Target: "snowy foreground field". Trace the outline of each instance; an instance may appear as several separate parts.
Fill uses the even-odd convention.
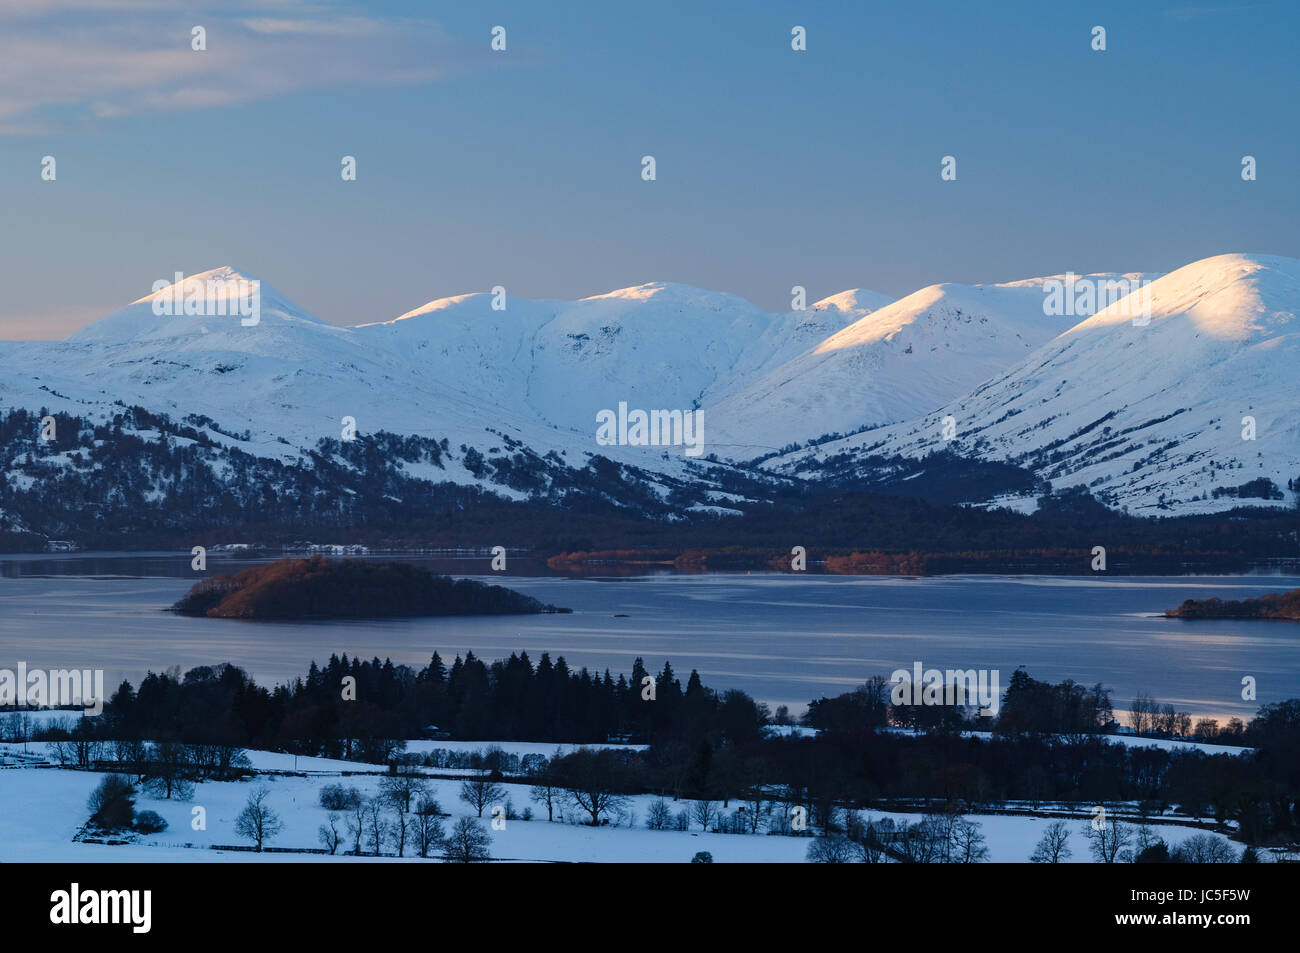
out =
[[[24,760],[21,746],[0,746],[0,861],[271,862],[400,862],[396,859],[305,853],[254,853],[212,850],[212,846],[247,844],[235,831],[235,821],[252,791],[265,786],[270,807],[280,815],[285,827],[267,846],[297,849],[318,849],[317,831],[329,813],[319,805],[320,789],[327,784],[353,785],[365,796],[377,795],[383,768],[370,764],[299,757],[297,768],[308,776],[265,774],[242,782],[200,782],[189,801],[157,799],[140,792],[135,801],[136,811],[155,811],[169,823],[167,829],[122,846],[74,842],[88,816],[87,797],[105,775],[61,768],[28,766],[43,753],[43,744],[32,743]],[[630,797],[616,824],[599,828],[582,825],[571,806],[558,807],[555,822],[547,822],[545,807],[530,801],[528,784],[502,784],[517,813],[532,808],[534,820],[506,820],[504,830],[492,830],[485,810],[483,821],[491,839],[490,850],[493,860],[533,862],[688,862],[699,851],[708,851],[716,862],[804,862],[811,842],[807,837],[702,832],[694,821],[690,831],[649,831],[644,824],[655,795]],[[981,824],[992,862],[1025,862],[1051,820],[1045,818],[972,814],[967,817]],[[429,793],[450,816],[444,819],[448,831],[459,817],[476,814],[459,796],[460,780],[429,778]],[[294,770],[293,755],[249,751],[253,767],[261,772]],[[1081,820],[1069,820],[1071,862],[1091,862]],[[1172,848],[1199,831],[1189,827],[1162,825],[1155,830]],[[516,754],[553,753],[556,745],[504,744],[495,746]],[[890,816],[896,821],[918,821],[922,815],[862,812],[863,819]],[[206,830],[192,830],[191,822],[196,806],[206,812]],[[437,747],[479,750],[488,745],[438,742]],[[691,801],[669,802],[674,814],[691,808]],[[407,856],[404,863],[436,862]],[[342,777],[344,771],[367,772]]]

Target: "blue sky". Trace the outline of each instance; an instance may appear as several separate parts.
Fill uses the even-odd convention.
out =
[[[791,285],[807,286],[810,301],[855,286],[900,296],[934,281],[994,281],[1070,271],[1162,271],[1223,251],[1300,255],[1300,134],[1297,129],[1299,3],[994,3],[569,2],[379,3],[315,0],[213,5],[149,0],[9,0],[0,12],[0,261],[5,262],[0,338],[57,337],[148,292],[156,279],[233,263],[330,321],[345,324],[388,319],[434,298],[502,285],[521,297],[578,297],[658,279],[735,292],[768,309],[788,309]],[[1257,157],[1258,181],[1241,181],[1241,156]],[[357,181],[340,180],[342,155],[357,156]],[[207,28],[207,53],[189,49],[193,25]],[[942,156],[957,157],[957,181],[940,181]],[[656,157],[658,180],[641,181],[641,156]],[[793,25],[807,27],[807,51],[790,50]],[[507,51],[488,48],[496,24],[507,27]],[[1094,25],[1107,28],[1107,51],[1089,48]],[[42,156],[56,157],[57,180],[41,181]]]

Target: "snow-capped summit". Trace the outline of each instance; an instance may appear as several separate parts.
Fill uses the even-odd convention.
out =
[[[422,369],[475,398],[527,410],[555,427],[589,432],[596,414],[624,402],[643,409],[689,410],[724,396],[754,377],[810,347],[866,312],[829,310],[769,314],[739,296],[679,284],[652,282],[571,301],[530,299],[486,293],[440,298],[389,322],[359,326],[354,331],[369,344],[417,361]]]
[[[663,307],[688,308],[701,316],[754,307],[748,301],[732,293],[714,291],[680,283],[653,281],[582,298],[582,302],[654,302]]]
[[[814,310],[823,310],[832,309],[847,313],[853,313],[860,317],[893,303],[895,299],[880,293],[866,289],[857,288],[847,290],[820,300],[811,305]]]
[[[1028,466],[1058,487],[1084,484],[1103,501],[1141,513],[1221,510],[1242,504],[1291,505],[1287,483],[1300,475],[1300,423],[1294,412],[1300,354],[1300,260],[1276,256],[1229,254],[1194,262],[1150,283],[1141,302],[1124,298],[1070,328],[1004,372],[922,417],[823,446],[822,452],[919,456],[940,449]],[[769,464],[787,470],[809,456],[805,450]],[[943,439],[943,418],[955,420],[956,440]]]
[[[578,469],[594,454],[654,467],[663,474],[680,472],[684,447],[608,446],[597,440],[598,414],[626,405],[640,410],[691,411],[706,394],[724,392],[764,367],[785,360],[857,317],[853,312],[769,314],[736,296],[657,282],[576,301],[536,301],[481,292],[438,299],[392,320],[346,328],[324,324],[263,282],[257,288],[259,311],[255,319],[241,308],[255,278],[233,268],[219,268],[167,284],[62,342],[15,342],[0,348],[0,406],[47,408],[107,419],[126,405],[142,406],[179,419],[208,418],[220,425],[213,438],[220,444],[241,433],[240,450],[289,461],[326,439],[338,439],[346,417],[363,433],[380,430],[447,441],[446,469],[429,476],[484,486],[486,478],[462,465],[470,447],[489,457],[514,440],[538,454],[555,453]],[[521,490],[492,486],[512,496]]]
[[[329,325],[302,309],[272,287],[247,273],[228,265],[175,280],[161,279],[155,283],[155,290],[70,336],[68,341],[123,344],[174,339],[191,339],[237,328],[246,331],[267,321],[267,328],[293,324],[311,325],[324,329]]]
[[[1001,371],[1069,326],[1070,319],[1045,315],[1044,278],[1003,284],[985,285],[940,284],[876,308],[763,375],[709,409],[718,438],[735,457],[754,457],[794,442],[833,433],[848,433],[913,417],[942,404]],[[875,302],[870,293],[853,290],[817,303],[837,308]]]
[[[702,452],[739,461],[774,454],[764,465],[774,472],[816,480],[833,456],[840,477],[854,457],[927,454],[939,449],[1029,467],[1058,487],[1086,484],[1107,504],[1144,512],[1220,510],[1245,503],[1286,506],[1294,496],[1287,483],[1300,477],[1300,423],[1294,416],[1296,366],[1300,366],[1300,261],[1264,255],[1223,255],[1193,263],[1151,282],[1149,274],[1057,276],[986,285],[934,284],[895,302],[863,289],[841,292],[800,311],[769,313],[734,295],[657,281],[572,301],[532,300],[488,292],[440,298],[391,320],[346,328],[325,324],[246,272],[224,267],[171,282],[61,342],[11,342],[0,346],[0,408],[45,408],[106,419],[133,404],[181,420],[215,421],[214,442],[235,441],[245,453],[289,461],[339,435],[346,417],[362,432],[380,431],[446,442],[445,457],[429,476],[521,496],[525,481],[491,480],[477,461],[522,448],[558,467],[581,469],[596,453],[677,480],[696,478],[679,449],[598,439],[598,418],[616,410],[703,412]],[[1088,306],[1057,308],[1062,290],[1109,283],[1140,289],[1079,321]],[[780,450],[830,434],[850,434],[790,453]]]

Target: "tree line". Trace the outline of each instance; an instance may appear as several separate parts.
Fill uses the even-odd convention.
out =
[[[241,438],[200,414],[180,420],[125,405],[106,423],[62,413],[16,409],[0,415],[0,507],[11,519],[0,535],[0,547],[10,551],[40,551],[49,537],[100,549],[182,549],[226,542],[289,543],[309,533],[316,543],[360,543],[377,548],[484,546],[509,525],[512,545],[545,556],[616,549],[672,549],[678,554],[707,553],[708,565],[725,566],[743,550],[751,553],[743,568],[764,568],[772,555],[803,544],[813,564],[829,558],[842,571],[1003,571],[1078,572],[1092,546],[1105,540],[1111,569],[1134,573],[1243,570],[1267,560],[1295,559],[1296,508],[1148,519],[1134,518],[1101,505],[1084,487],[1048,487],[1017,468],[941,455],[922,461],[882,459],[849,467],[841,477],[808,483],[769,474],[751,466],[710,464],[691,482],[658,475],[596,455],[577,468],[552,451],[542,456],[502,433],[485,453],[432,436],[362,433],[352,442],[326,438],[291,461],[253,455],[240,447]],[[476,474],[530,498],[513,502],[484,489],[410,477],[407,466],[419,464],[437,471],[458,455]],[[1043,494],[1033,515],[954,504],[1002,488],[1025,488]],[[731,494],[738,515],[723,517],[690,509],[717,491]],[[55,420],[54,439],[41,439],[45,416]]]
[[[1236,823],[1251,844],[1294,837],[1300,818],[1300,699],[1262,706],[1251,721],[1214,732],[1251,748],[1245,755],[1109,743],[1104,732],[1116,726],[1105,687],[1037,681],[1021,670],[1013,675],[997,719],[971,718],[953,706],[894,706],[882,677],[840,696],[813,700],[803,718],[804,731],[771,729],[794,721],[783,708],[773,713],[741,691],[714,692],[692,671],[684,687],[668,663],[654,676],[638,658],[629,677],[570,670],[564,659],[543,654],[535,665],[525,652],[487,664],[470,653],[447,666],[436,653],[424,669],[337,656],[290,683],[266,690],[232,665],[146,675],[137,691],[125,682],[109,700],[103,717],[43,733],[71,763],[90,764],[105,757],[136,765],[141,776],[171,797],[198,779],[240,774],[244,747],[390,764],[392,770],[424,767],[447,754],[407,755],[403,739],[435,734],[458,739],[586,743],[641,742],[647,748],[576,752],[515,766],[502,756],[478,766],[495,781],[520,768],[543,791],[580,792],[590,824],[610,818],[621,798],[637,792],[731,805],[765,789],[805,807],[814,826],[833,827],[837,808],[909,804],[960,809],[1005,802],[1138,803],[1154,815],[1176,807],[1191,818]]]

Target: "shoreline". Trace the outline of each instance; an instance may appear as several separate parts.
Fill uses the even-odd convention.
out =
[[[509,561],[537,571],[491,570],[491,548],[381,549],[325,548],[275,548],[271,547],[228,549],[211,547],[206,556],[219,565],[245,563],[256,565],[287,557],[324,555],[363,560],[386,559],[462,562],[482,561],[483,570],[456,574],[494,578],[620,579],[705,576],[726,577],[809,577],[872,578],[902,580],[979,578],[1141,579],[1210,579],[1223,578],[1260,579],[1300,577],[1300,558],[1240,569],[1235,567],[1217,570],[1198,566],[1187,571],[1136,571],[1125,565],[1097,572],[1069,567],[1006,565],[984,568],[970,567],[932,572],[827,570],[823,560],[809,560],[806,569],[797,571],[768,564],[736,567],[703,565],[686,568],[672,560],[603,560],[587,562],[580,567],[559,569],[552,565],[559,557],[523,552],[509,553]],[[0,552],[0,566],[53,562],[67,563],[84,560],[147,560],[174,561],[186,570],[179,575],[194,578],[188,567],[192,558],[190,551],[149,549],[141,550],[80,550],[61,552]]]

